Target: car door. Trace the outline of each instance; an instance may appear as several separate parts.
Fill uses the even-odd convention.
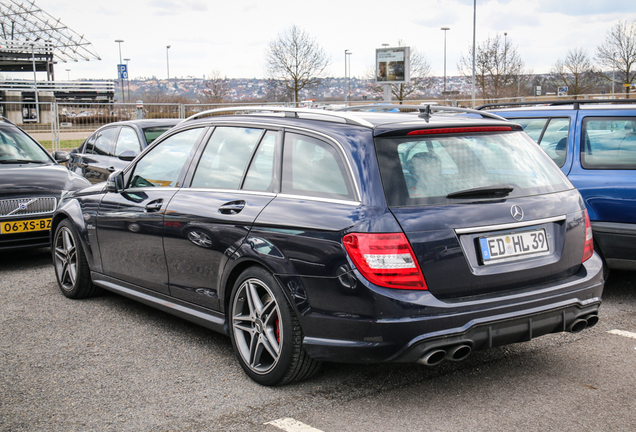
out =
[[[170,200],[183,184],[183,178],[192,159],[195,147],[205,128],[199,127],[177,132],[167,137],[148,151],[129,168],[124,176],[126,186],[122,191],[105,193],[99,207],[96,222],[96,229],[101,255],[103,272],[108,276],[149,289],[168,294],[168,276],[162,241],[165,211]]]
[[[265,206],[274,198],[277,179],[278,150],[279,146],[279,131],[248,127],[222,127],[215,129],[202,152],[197,164],[193,165],[190,187],[179,189],[166,208],[164,243],[170,283],[170,292],[172,296],[212,309],[219,310],[219,278],[228,259],[246,238],[254,221]]]
[[[629,268],[633,269],[636,256],[635,240],[636,236],[636,156],[636,116],[633,111],[629,112],[618,110],[611,112],[606,110],[595,112],[590,110],[582,113],[579,119],[577,141],[579,148],[575,155],[575,162],[568,177],[581,194],[588,210],[596,241],[599,243],[605,259],[613,266],[618,268],[616,263],[630,261]]]

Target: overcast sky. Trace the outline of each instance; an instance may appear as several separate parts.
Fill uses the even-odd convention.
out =
[[[122,58],[129,58],[130,78],[155,76],[163,80],[167,75],[166,46],[171,45],[169,52],[170,77],[202,77],[216,70],[230,78],[265,78],[264,54],[269,43],[293,24],[310,34],[331,58],[328,76],[344,76],[344,50],[351,50],[351,75],[363,78],[373,65],[375,50],[385,44],[396,46],[399,40],[423,53],[431,66],[433,75],[443,76],[444,33],[439,27],[451,27],[447,34],[447,75],[458,75],[457,66],[462,55],[467,55],[472,42],[473,16],[473,0],[321,0],[317,1],[287,0],[252,1],[248,0],[111,0],[103,1],[71,0],[35,0],[36,5],[90,41],[101,61],[56,64],[56,80],[91,78],[116,78],[119,55],[117,39],[122,39]],[[636,20],[636,0],[477,0],[477,43],[505,32],[508,40],[518,51],[528,70],[538,73],[548,72],[553,64],[571,49],[581,47],[593,58],[597,46],[602,43],[608,30],[620,20]],[[19,78],[30,79],[26,74],[18,74]]]

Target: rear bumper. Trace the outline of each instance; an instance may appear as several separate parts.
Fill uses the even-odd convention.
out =
[[[500,297],[481,297],[452,302],[442,302],[427,292],[373,289],[376,317],[360,316],[355,313],[329,313],[314,310],[299,317],[305,333],[304,348],[310,356],[318,360],[344,362],[414,362],[430,351],[440,347],[467,345],[473,350],[487,349],[496,346],[526,341],[545,334],[566,331],[576,320],[598,314],[604,283],[602,276],[602,260],[595,253],[580,269],[576,274],[558,282],[516,291]],[[396,317],[396,309],[402,312]]]

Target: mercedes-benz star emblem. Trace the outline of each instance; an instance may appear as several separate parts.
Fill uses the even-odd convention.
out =
[[[511,214],[513,218],[517,221],[521,221],[524,217],[524,213],[521,207],[517,205],[513,205],[511,208]]]

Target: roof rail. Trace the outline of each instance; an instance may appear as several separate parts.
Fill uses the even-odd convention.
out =
[[[371,128],[373,128],[373,124],[367,121],[352,115],[331,111],[303,108],[277,107],[273,106],[247,106],[245,107],[227,107],[208,110],[197,113],[183,120],[180,124],[189,121],[208,115],[218,115],[238,113],[273,113],[280,112],[285,114],[285,117],[302,118],[299,114],[309,117],[324,117],[324,121],[331,121],[344,120],[345,123]]]
[[[593,100],[585,99],[583,100],[558,100],[536,101],[514,102],[510,102],[492,103],[480,105],[475,109],[480,110],[497,107],[518,107],[538,105],[556,106],[565,105],[573,105],[573,109],[578,110],[581,104],[636,104],[636,100],[632,99],[599,99]]]
[[[397,109],[401,111],[406,110],[419,112],[418,117],[425,118],[430,118],[431,112],[439,111],[443,111],[475,114],[485,118],[500,120],[507,120],[499,116],[491,113],[490,113],[467,108],[451,107],[435,104],[410,105],[404,104],[382,104],[380,105],[374,104],[366,105],[353,106],[339,109],[335,111],[356,111],[370,109],[377,109],[381,111],[388,109],[392,110]]]

